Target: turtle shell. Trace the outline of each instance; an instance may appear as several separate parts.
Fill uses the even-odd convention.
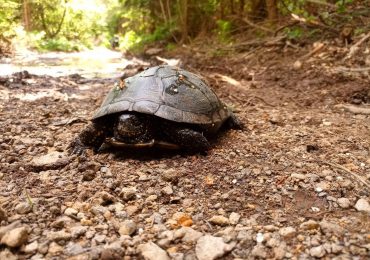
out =
[[[224,121],[231,115],[231,111],[221,102],[213,90],[198,76],[185,70],[180,69],[172,66],[157,66],[146,69],[142,72],[117,83],[108,94],[102,105],[96,112],[93,119],[120,112],[130,111],[148,114],[156,116],[172,121],[183,123],[198,124],[203,125],[212,132],[217,131]]]

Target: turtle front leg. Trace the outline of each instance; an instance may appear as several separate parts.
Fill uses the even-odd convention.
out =
[[[71,154],[75,154],[79,155],[83,154],[85,150],[89,148],[93,148],[96,152],[98,150],[103,143],[106,137],[106,132],[104,128],[104,127],[99,124],[93,122],[88,125],[85,129],[83,129],[81,133],[76,137],[74,139],[69,145],[67,149],[68,149]]]
[[[185,150],[193,152],[200,152],[205,151],[210,149],[210,144],[206,138],[202,133],[197,131],[190,128],[186,128],[179,126],[175,126],[171,124],[169,124],[164,126],[165,130],[164,132],[169,140],[185,149]]]
[[[242,130],[244,129],[244,124],[233,114],[232,113],[230,117],[225,123],[227,128],[231,129]]]

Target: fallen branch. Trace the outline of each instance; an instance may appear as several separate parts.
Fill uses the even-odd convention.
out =
[[[334,70],[340,72],[361,72],[370,71],[370,67],[358,68],[351,68],[341,67],[337,67],[339,68],[335,68]]]
[[[347,55],[344,59],[345,60],[349,59],[350,58],[359,50],[359,46],[363,43],[368,39],[370,38],[370,32],[367,34],[351,47],[348,54]]]
[[[370,115],[370,107],[360,107],[352,105],[347,104],[339,104],[334,106],[337,108],[342,108],[347,111],[356,114],[361,114]]]
[[[341,165],[335,163],[331,163],[326,161],[320,161],[323,163],[336,168],[341,170],[349,174],[354,178],[359,181],[363,184],[368,188],[370,189],[370,184],[360,176],[356,173],[353,172]]]
[[[242,21],[251,26],[257,29],[268,32],[269,33],[274,33],[274,31],[270,29],[260,25],[258,25],[252,22],[246,18],[243,18]]]

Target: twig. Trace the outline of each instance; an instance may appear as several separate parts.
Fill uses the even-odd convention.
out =
[[[370,189],[370,184],[360,176],[358,174],[351,171],[343,166],[338,164],[325,161],[320,161],[323,163],[328,165],[339,169],[349,174],[353,177],[358,180],[368,188]]]
[[[326,44],[320,43],[315,47],[314,48],[314,49],[305,55],[300,58],[302,59],[306,59],[310,57],[320,51],[325,45]]]
[[[339,104],[334,107],[338,108],[342,108],[347,111],[356,114],[361,114],[370,115],[370,107],[360,107],[352,105],[346,104],[348,105],[343,104]]]
[[[370,32],[367,34],[351,47],[348,54],[347,55],[344,59],[345,60],[349,59],[350,58],[359,50],[359,46],[363,43],[368,39],[370,38]]]
[[[274,31],[270,29],[260,25],[258,25],[250,21],[246,18],[243,18],[242,21],[249,25],[253,27],[261,30],[264,31],[271,33],[274,33]]]

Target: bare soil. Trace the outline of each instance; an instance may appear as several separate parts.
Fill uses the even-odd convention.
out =
[[[0,218],[2,228],[20,219],[20,225],[27,227],[28,239],[14,247],[2,240],[1,253],[21,258],[44,259],[142,259],[167,259],[147,254],[141,245],[151,241],[166,251],[166,255],[174,259],[214,259],[201,257],[203,248],[198,240],[184,241],[184,237],[166,237],[185,226],[205,234],[221,238],[230,248],[221,252],[218,256],[225,259],[284,258],[312,258],[316,257],[344,259],[369,257],[370,243],[369,206],[361,210],[356,203],[361,199],[370,202],[369,115],[351,113],[336,105],[349,104],[365,107],[369,100],[370,70],[357,72],[344,70],[340,68],[370,67],[365,63],[370,56],[364,47],[353,59],[342,61],[348,48],[329,45],[321,51],[303,60],[301,66],[295,62],[312,50],[311,46],[300,48],[265,47],[251,52],[222,56],[197,54],[185,49],[175,54],[182,60],[182,66],[205,77],[223,101],[232,107],[237,115],[246,125],[246,131],[231,130],[220,134],[207,154],[186,154],[170,151],[117,151],[109,149],[96,154],[89,150],[85,157],[68,156],[66,146],[86,124],[113,84],[113,79],[87,79],[77,75],[58,77],[27,75],[14,75],[0,79],[0,202],[3,214]],[[121,229],[131,219],[136,226],[131,234],[126,234]],[[223,216],[222,221],[211,219],[216,216]],[[306,228],[309,219],[316,223]]]

